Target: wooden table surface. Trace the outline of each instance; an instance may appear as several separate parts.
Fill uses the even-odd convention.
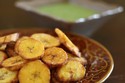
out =
[[[108,48],[112,55],[114,59],[115,66],[113,71],[111,75],[106,81],[105,83],[125,83],[125,12],[124,12],[120,14],[115,16],[115,17],[110,20],[103,26],[97,31],[92,35],[92,38],[96,40],[102,44],[106,47]],[[7,0],[0,0],[0,28],[15,27],[19,27],[17,26],[24,27],[32,27],[36,26],[35,21],[25,12],[21,10],[14,7],[14,2],[17,0],[8,0],[8,2],[5,1]],[[115,3],[122,4],[125,8],[125,0],[103,0],[106,1],[109,3]]]

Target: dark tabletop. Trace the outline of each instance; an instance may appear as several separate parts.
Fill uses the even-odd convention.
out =
[[[107,83],[125,83],[125,64],[124,66],[125,62],[125,13],[118,15],[117,17],[111,20],[107,23],[99,30],[94,34],[93,34],[92,38],[98,41],[108,48],[112,55],[114,60],[115,66],[113,71],[111,75],[106,82]]]
[[[124,66],[125,60],[125,12],[122,13],[117,15],[113,18],[110,20],[97,31],[90,37],[96,40],[102,44],[106,47],[108,48],[111,53],[113,57],[115,65],[114,69],[112,73],[108,79],[107,79],[105,83],[125,83],[125,64]],[[26,26],[24,27],[36,26],[35,23],[29,15],[23,11],[19,9],[17,9],[13,6],[13,2],[17,1],[15,0],[9,0],[6,2],[7,0],[0,0],[0,28],[13,27],[18,27],[18,26],[22,27]],[[125,0],[103,0],[106,1],[109,3],[117,3],[123,5],[125,8]],[[17,12],[14,12],[15,11]]]
[[[125,12],[122,13],[116,16],[109,21],[99,30],[94,34],[93,34],[92,38],[98,41],[107,47],[111,53],[113,57],[114,61],[115,64],[114,69],[110,77],[109,77],[105,83],[125,83]],[[119,3],[123,5],[125,8],[125,1],[123,0],[117,1],[119,0],[108,0],[112,3]]]

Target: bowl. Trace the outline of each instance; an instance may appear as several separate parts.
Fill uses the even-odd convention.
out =
[[[123,11],[123,7],[118,5],[112,4],[108,4],[101,1],[91,0],[31,0],[27,1],[20,1],[16,2],[16,7],[20,8],[25,11],[29,13],[36,22],[37,26],[43,27],[47,27],[51,28],[55,27],[59,27],[64,30],[67,31],[71,31],[76,33],[83,34],[89,36],[90,36],[99,28],[106,22],[111,18],[113,17],[113,15],[117,14]],[[96,12],[90,15],[85,17],[81,17],[73,21],[63,20],[65,19],[55,17],[50,15],[52,14],[50,13],[51,14],[47,14],[38,10],[38,8],[44,6],[42,7],[53,4],[57,4],[59,3],[66,3],[73,4],[78,6],[78,5],[84,8],[94,11],[96,11]],[[71,11],[69,13],[73,11],[71,9]],[[84,14],[82,15],[84,16]]]
[[[79,82],[77,83],[102,83],[108,78],[112,71],[114,66],[114,64],[112,56],[108,50],[102,45],[96,41],[90,38],[83,36],[78,35],[71,33],[66,33],[66,34],[77,47],[78,45],[78,49],[79,47],[81,54],[82,52],[82,56],[86,58],[87,62],[87,64],[85,66],[86,70],[86,74],[84,78]],[[55,32],[51,30],[45,29],[40,28],[42,29],[31,28],[33,29],[14,29],[0,30],[0,36],[2,35],[9,34],[14,32],[18,32],[21,33],[21,36],[28,35],[28,36],[34,33],[38,33],[42,32],[47,33],[52,35],[57,36]],[[56,81],[57,83],[61,83],[57,81],[59,80],[57,79],[53,81]]]

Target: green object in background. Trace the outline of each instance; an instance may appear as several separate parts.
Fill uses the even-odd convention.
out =
[[[80,18],[85,18],[94,14],[98,12],[97,11],[90,9],[88,9],[84,7],[79,6],[74,4],[66,3],[58,3],[56,4],[52,4],[38,7],[38,11],[44,14],[46,14],[50,16],[55,18],[60,19],[67,21],[73,22],[79,19]]]

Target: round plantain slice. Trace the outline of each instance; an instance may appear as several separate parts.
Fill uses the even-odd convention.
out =
[[[18,46],[16,47],[15,47],[19,55],[21,56],[25,59],[37,59],[43,56],[44,52],[44,45],[39,41],[29,37],[29,38],[24,39],[20,41],[19,42],[19,44],[15,46]],[[17,43],[18,43],[18,42],[17,42]]]
[[[7,43],[11,41],[16,41],[19,37],[19,33],[14,33],[0,37],[0,44]]]
[[[5,68],[0,68],[0,83],[16,83],[17,79],[17,73],[18,75],[17,71],[11,71]]]
[[[6,44],[1,44],[0,46],[0,50],[3,51],[5,50],[6,46]]]
[[[29,38],[28,36],[24,36],[20,38],[19,38],[16,43],[14,48],[16,53],[18,53],[18,48],[17,48],[21,41],[22,41]]]
[[[39,60],[34,61],[30,62],[23,66],[19,72],[19,77],[18,75],[19,79],[19,82],[22,83],[50,83],[50,71],[48,67],[43,63]]]
[[[7,57],[6,53],[5,53],[2,51],[0,51],[0,68],[1,66],[1,65],[3,62]]]
[[[78,61],[74,60],[69,60],[66,64],[60,67],[57,72],[57,75],[60,81],[66,82],[73,81],[78,81],[82,79],[85,75],[86,70],[84,66]]]
[[[82,63],[83,65],[87,64],[87,60],[83,57],[79,57],[72,55],[74,54],[67,53],[69,61],[70,60],[76,60]]]
[[[62,44],[63,44],[74,54],[79,57],[81,56],[81,54],[77,46],[75,46],[72,42],[65,34],[66,33],[63,33],[60,29],[56,28],[55,31],[59,38]]]
[[[2,66],[11,70],[18,70],[28,61],[24,59],[20,56],[13,56],[15,57],[11,57],[3,61]]]
[[[56,47],[52,47],[47,49],[46,49],[43,57],[42,58],[43,61],[50,66],[55,67],[55,66],[63,64],[68,58],[67,54],[62,48]]]
[[[46,48],[48,47],[59,46],[60,45],[60,41],[55,37],[51,35],[43,33],[36,33],[32,35],[31,38],[33,38],[42,42]]]
[[[5,50],[7,43],[11,42],[12,41],[16,41],[19,37],[19,33],[14,33],[0,37],[0,50]]]

